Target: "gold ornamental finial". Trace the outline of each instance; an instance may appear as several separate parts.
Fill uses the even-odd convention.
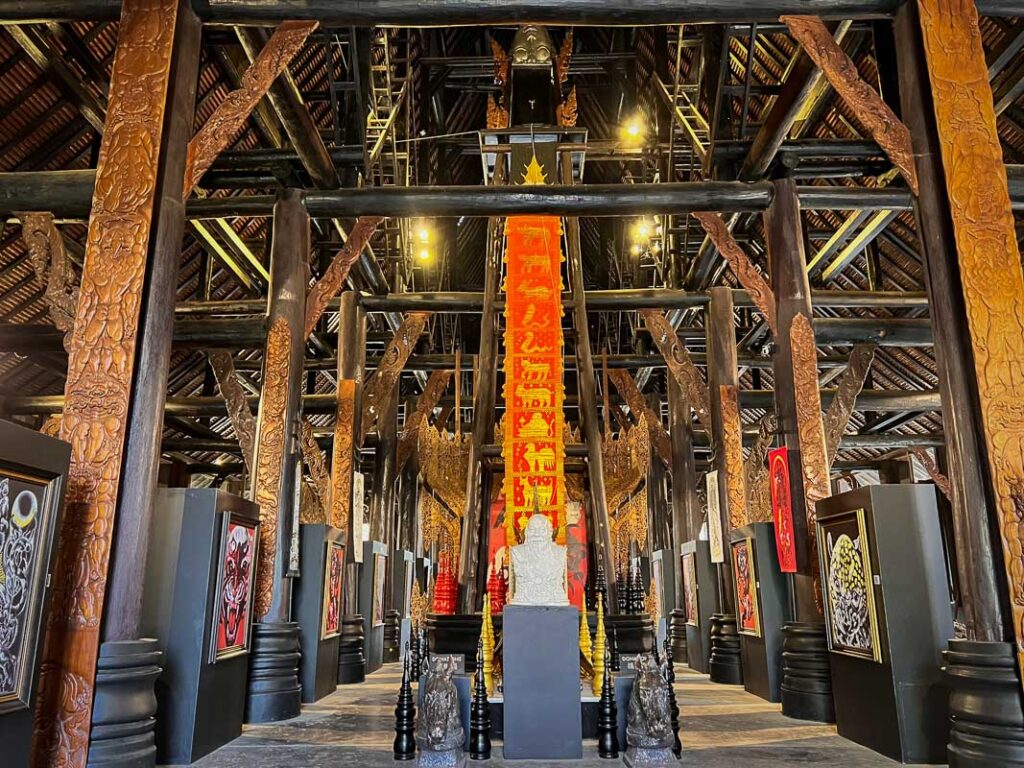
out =
[[[523,185],[542,185],[547,183],[543,166],[539,163],[535,153],[534,153],[529,164],[527,166],[526,171],[523,175]]]

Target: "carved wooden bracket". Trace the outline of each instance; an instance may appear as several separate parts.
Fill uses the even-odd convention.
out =
[[[310,474],[312,488],[318,504],[323,514],[325,523],[330,504],[331,483],[324,456],[316,440],[313,426],[307,417],[303,417],[300,422],[300,445],[304,460]]]
[[[65,333],[65,348],[74,326],[79,290],[74,284],[74,273],[67,255],[63,239],[54,222],[52,214],[45,212],[26,212],[15,214],[22,226],[22,239],[29,254],[37,280],[44,288],[44,299],[55,326]]]
[[[678,337],[674,328],[664,314],[656,310],[641,310],[641,314],[644,318],[654,340],[665,360],[670,372],[686,394],[690,406],[695,412],[700,422],[709,433],[711,432],[710,401],[708,391],[702,375],[697,369],[688,354],[684,345]]]
[[[229,419],[241,447],[243,460],[249,473],[253,473],[253,461],[256,431],[256,420],[249,407],[246,394],[240,383],[234,366],[231,352],[223,349],[207,350],[207,354],[211,368],[227,407]]]
[[[910,449],[910,454],[920,462],[936,486],[948,500],[952,501],[952,492],[950,482],[946,475],[942,473],[934,459],[927,449],[920,447],[915,447]]]
[[[777,335],[776,306],[775,296],[770,286],[738,243],[729,230],[721,214],[713,212],[699,212],[692,214],[700,223],[708,236],[726,260],[739,281],[746,290],[764,317],[773,335]]]
[[[339,292],[353,265],[357,261],[383,217],[373,216],[363,216],[357,220],[343,247],[334,257],[322,276],[307,293],[304,328],[306,338],[310,335],[332,298]]]
[[[821,19],[815,16],[784,15],[779,18],[786,24],[790,32],[817,66],[823,71],[828,81],[855,113],[870,135],[880,146],[905,178],[915,196],[919,188],[910,132],[876,91],[862,79],[856,65],[837,43]]]
[[[651,441],[660,459],[667,469],[671,470],[672,460],[672,452],[671,441],[661,422],[660,416],[651,408],[631,377],[628,371],[621,369],[607,369],[608,378],[614,383],[617,390],[627,402],[631,411],[638,416],[644,414],[651,433]]]
[[[744,465],[748,495],[748,521],[753,522],[771,522],[770,491],[768,484],[767,457],[778,429],[778,423],[774,412],[768,412],[759,421],[758,436],[748,455]]]
[[[725,463],[725,475],[728,504],[729,523],[732,530],[748,523],[742,440],[742,423],[739,410],[738,387],[731,385],[719,385],[721,415],[723,427],[723,448]]]
[[[406,419],[404,428],[400,434],[397,455],[396,475],[401,474],[406,463],[418,445],[420,427],[429,422],[429,417],[445,391],[454,371],[449,369],[432,371],[423,392],[418,399],[415,411]]]
[[[317,22],[286,21],[281,23],[243,75],[239,88],[229,94],[189,142],[183,191],[183,197],[187,198],[220,153],[233,142],[252,111],[303,46],[307,38],[317,27]]]
[[[397,383],[401,372],[417,340],[425,328],[430,313],[414,312],[407,315],[386,348],[377,371],[369,379],[364,387],[362,401],[362,414],[358,444],[361,445],[374,424],[382,406]]]
[[[862,390],[877,347],[873,344],[862,344],[854,346],[847,366],[840,377],[836,392],[824,417],[826,437],[826,453],[830,465],[835,459],[844,433],[854,410],[856,400]]]

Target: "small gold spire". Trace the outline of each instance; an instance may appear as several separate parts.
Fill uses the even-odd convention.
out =
[[[482,635],[483,643],[483,671],[486,690],[489,696],[493,694],[493,660],[495,644],[494,633],[489,594],[485,593],[483,605]]]
[[[584,606],[580,613],[579,644],[580,650],[586,660],[593,663],[591,638],[587,618],[587,613]]]
[[[594,696],[601,697],[605,665],[606,637],[604,622],[603,595],[599,595],[597,610],[597,624],[593,649],[593,660],[592,664],[593,670],[592,689]]]

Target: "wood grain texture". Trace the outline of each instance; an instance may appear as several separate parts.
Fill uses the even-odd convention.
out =
[[[678,337],[675,330],[664,314],[656,310],[640,310],[655,342],[664,358],[671,374],[686,394],[687,401],[696,414],[700,422],[707,431],[711,432],[710,403],[707,387],[702,376],[689,356],[683,343]]]
[[[446,389],[453,374],[453,370],[436,370],[431,373],[423,392],[418,399],[415,411],[406,420],[403,429],[400,434],[397,456],[396,474],[400,474],[406,463],[417,447],[420,428],[429,422],[429,418]]]
[[[815,580],[817,599],[820,603],[820,581],[816,532],[816,502],[829,496],[831,492],[830,475],[817,374],[817,354],[812,326],[807,316],[801,313],[794,317],[790,330],[790,340],[792,352],[794,387],[794,398],[796,407],[807,530],[809,568]]]
[[[976,7],[972,0],[918,0],[918,6],[959,263],[962,287],[972,346],[990,478],[993,486],[1008,586],[1018,664],[1024,667],[1024,504],[1024,280],[1004,164]]]
[[[343,247],[334,257],[322,276],[308,292],[305,313],[305,336],[308,338],[331,300],[338,294],[351,269],[372,237],[379,223],[383,221],[382,217],[368,216],[358,218]]]
[[[854,345],[847,365],[839,379],[836,392],[824,417],[824,425],[826,437],[826,454],[830,464],[835,460],[841,441],[853,412],[857,398],[862,390],[877,347],[873,344]]]
[[[261,619],[270,610],[276,578],[275,567],[282,474],[288,438],[287,421],[288,390],[290,355],[290,334],[286,318],[280,315],[269,328],[264,355],[264,380],[261,394],[254,462],[254,500],[260,508],[260,536],[254,604],[254,618]]]
[[[241,447],[243,460],[249,473],[253,474],[253,462],[256,434],[256,419],[250,409],[246,393],[239,380],[234,366],[232,353],[227,349],[207,350],[207,356],[222,396],[226,403],[230,422]]]
[[[733,236],[720,213],[710,212],[698,212],[693,214],[715,246],[726,260],[735,275],[763,315],[773,334],[777,335],[776,302],[771,287]]]
[[[672,454],[671,441],[661,422],[660,416],[653,410],[638,388],[630,373],[624,369],[608,369],[607,373],[608,377],[618,391],[626,401],[631,411],[637,416],[644,415],[651,432],[651,441],[659,457],[667,469],[671,470]]]
[[[80,294],[68,350],[68,369],[61,437],[72,445],[66,504],[54,573],[53,596],[42,659],[32,755],[32,765],[83,768],[86,764],[96,661],[130,402],[148,247],[151,232],[178,8],[178,0],[124,0],[112,70],[107,116],[98,160]]]
[[[331,491],[329,521],[331,525],[348,533],[352,510],[353,456],[355,429],[356,397],[356,388],[357,382],[353,379],[340,379],[338,383],[335,431],[332,453]]]
[[[79,291],[74,284],[74,272],[66,252],[64,241],[54,222],[53,215],[47,212],[16,213],[22,227],[22,240],[29,254],[36,279],[44,290],[44,298],[55,327],[65,332],[65,347],[68,343],[70,333],[73,329]]]
[[[229,93],[189,143],[183,192],[183,197],[187,198],[220,153],[231,144],[242,129],[250,114],[297,53],[301,50],[307,38],[317,28],[317,22],[286,21],[280,24],[264,47],[243,75],[238,89]]]
[[[362,410],[358,445],[361,446],[376,420],[391,391],[397,384],[402,370],[415,344],[425,327],[430,313],[414,312],[407,315],[384,351],[377,369],[373,376],[368,379],[362,395]]]
[[[719,399],[723,428],[723,448],[725,456],[726,484],[730,529],[736,529],[748,523],[746,490],[742,441],[742,425],[739,408],[738,387],[730,385],[719,385]]]
[[[939,468],[933,457],[927,449],[922,447],[915,447],[910,449],[911,455],[919,461],[935,485],[946,498],[952,500],[952,492],[949,479]]]
[[[876,90],[862,79],[856,65],[837,43],[821,19],[815,16],[784,15],[780,18],[808,55],[823,72],[831,85],[855,113],[860,121],[904,177],[915,196],[919,188],[910,132],[885,102]]]
[[[327,523],[327,516],[330,505],[331,483],[323,453],[317,443],[312,423],[304,416],[300,421],[300,447],[304,461],[310,475],[312,490],[322,513],[323,521]]]

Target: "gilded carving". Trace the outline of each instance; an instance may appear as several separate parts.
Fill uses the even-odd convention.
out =
[[[232,354],[228,349],[207,350],[207,355],[218,386],[227,406],[229,419],[242,451],[242,455],[247,471],[251,474],[253,470],[253,459],[255,447],[256,420],[250,409],[245,391],[239,381],[234,367]]]
[[[855,113],[870,135],[879,145],[904,177],[913,193],[918,194],[918,182],[910,132],[881,97],[878,92],[862,79],[856,65],[842,49],[820,18],[814,16],[784,15],[780,18],[811,59],[824,73],[829,82]],[[960,5],[965,0],[954,0],[953,5]]]
[[[449,554],[453,560],[453,567],[457,565],[460,550],[461,532],[461,524],[459,518],[428,493],[420,493],[420,519],[424,552],[428,553],[431,546],[437,544],[440,550]]]
[[[331,525],[347,532],[352,511],[353,455],[355,431],[356,383],[355,379],[340,379],[338,383],[335,428],[332,456],[330,513],[329,518]]]
[[[650,434],[646,419],[642,414],[637,424],[629,429],[615,434],[607,434],[603,436],[601,448],[605,479],[605,488],[606,502],[609,510],[615,510],[640,484],[646,478],[650,462]]]
[[[840,377],[835,395],[824,417],[824,426],[826,434],[826,454],[830,464],[835,460],[842,437],[852,415],[857,398],[863,388],[865,380],[873,360],[876,348],[875,344],[863,344],[854,346],[847,366]]]
[[[698,212],[693,215],[700,223],[708,236],[725,259],[741,284],[746,290],[762,314],[772,332],[773,336],[777,334],[777,325],[775,307],[776,303],[772,289],[730,232],[721,214],[713,212]]]
[[[79,290],[74,284],[74,272],[67,256],[63,239],[53,220],[52,214],[45,212],[16,213],[22,225],[22,238],[30,257],[37,281],[44,287],[44,299],[55,326],[65,333],[65,347],[73,329]]]
[[[407,315],[384,352],[377,370],[365,385],[362,397],[361,433],[357,444],[361,446],[375,422],[380,410],[389,397],[393,387],[397,385],[401,372],[416,342],[423,331],[430,313],[414,312]]]
[[[496,101],[492,94],[488,94],[487,101],[486,123],[488,130],[498,130],[508,128],[510,121],[510,115],[509,111],[504,105],[504,97],[501,97],[500,101]]]
[[[343,247],[334,257],[322,276],[308,291],[305,308],[305,337],[308,338],[331,300],[340,290],[353,265],[359,258],[383,218],[376,216],[365,216],[357,219]]]
[[[671,470],[672,458],[672,450],[671,441],[661,422],[660,417],[649,405],[627,370],[621,369],[608,369],[607,375],[628,404],[631,411],[638,416],[643,414],[651,430],[651,440],[656,452],[667,469]]]
[[[578,111],[576,87],[574,85],[570,90],[563,101],[556,106],[556,121],[559,126],[566,127],[576,127],[578,116]]]
[[[290,349],[289,330],[285,317],[279,316],[269,328],[265,348],[264,378],[260,402],[254,463],[254,499],[260,510],[260,536],[254,606],[254,617],[261,619],[270,608],[275,580],[274,564],[277,546],[278,529],[277,522],[281,488],[281,479],[288,439],[286,419]]]
[[[490,43],[493,61],[495,83],[504,89],[509,84],[510,62],[508,55],[501,45],[491,38]]]
[[[453,373],[452,369],[432,371],[422,394],[418,399],[415,411],[407,418],[403,429],[400,435],[397,456],[396,474],[400,474],[409,458],[416,449],[419,441],[419,432],[422,426],[428,422],[431,414],[445,391]]]
[[[419,430],[419,442],[420,470],[425,483],[433,490],[456,515],[461,516],[466,508],[466,496],[471,435],[463,435],[460,430],[453,433],[426,423]]]
[[[300,446],[306,466],[309,470],[312,490],[326,522],[326,513],[330,506],[331,481],[323,454],[316,440],[313,426],[307,418],[303,417],[300,422]]]
[[[688,401],[705,429],[711,432],[710,403],[707,387],[702,376],[690,358],[684,345],[677,336],[675,329],[664,315],[656,310],[640,310],[655,342],[663,356],[672,375],[686,394]]]
[[[72,445],[65,511],[53,581],[53,597],[44,649],[33,745],[32,764],[85,768],[95,667],[123,453],[149,239],[151,230],[178,4],[177,0],[126,0],[122,5],[105,128],[98,160],[83,274],[72,334],[68,343],[68,369],[61,437]]]
[[[753,522],[771,522],[772,516],[767,457],[775,437],[778,427],[777,419],[774,412],[768,412],[759,421],[757,438],[749,453],[745,463],[746,486],[748,493],[748,521]]]
[[[183,197],[187,198],[220,153],[231,144],[244,125],[249,115],[297,53],[301,50],[307,38],[317,28],[317,22],[286,21],[281,23],[243,75],[238,89],[229,93],[189,143],[183,192]]]
[[[573,50],[574,38],[574,32],[572,28],[569,28],[564,37],[558,53],[554,61],[556,80],[560,88],[568,81],[570,62]]]
[[[949,479],[940,469],[928,450],[922,447],[915,447],[910,449],[910,452],[922,465],[935,485],[943,494],[947,499],[952,500],[952,492]]]
[[[831,495],[829,463],[826,447],[817,372],[817,353],[812,325],[805,314],[797,314],[794,318],[790,330],[794,386],[794,399],[796,408],[807,523],[810,571],[818,585],[818,552],[816,540],[816,502]]]
[[[719,385],[719,400],[723,430],[723,450],[725,461],[725,475],[728,504],[728,512],[730,528],[735,529],[747,524],[746,493],[744,471],[744,462],[742,442],[742,425],[739,408],[738,388],[732,385]]]
[[[1024,667],[1024,530],[1020,489],[1024,475],[1024,376],[1024,280],[1001,147],[975,3],[968,0],[919,0],[920,18],[928,67],[972,346],[989,465],[998,511],[998,522],[1011,598],[1012,617],[1019,664]]]

